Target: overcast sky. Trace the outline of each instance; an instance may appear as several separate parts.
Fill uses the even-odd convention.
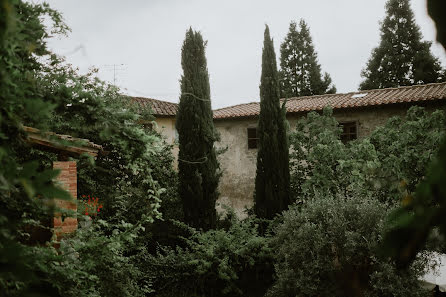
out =
[[[115,76],[117,85],[128,95],[149,97],[178,103],[179,93],[179,80],[181,76],[181,48],[186,30],[190,27],[201,32],[208,44],[206,52],[210,77],[212,105],[216,108],[259,100],[259,88],[264,26],[268,24],[274,41],[277,58],[280,54],[280,45],[288,30],[290,21],[303,18],[308,23],[322,70],[330,74],[339,92],[356,91],[361,80],[360,71],[365,66],[373,48],[379,44],[379,23],[384,17],[386,0],[278,0],[274,1],[260,0],[135,0],[129,1],[107,0],[49,0],[50,5],[63,13],[65,20],[72,30],[69,36],[51,40],[49,44],[55,52],[66,56],[68,61],[84,72],[91,66],[99,67],[99,77],[112,83]],[[425,40],[435,41],[435,28],[425,9],[425,0],[412,0],[412,8]],[[439,44],[434,43],[432,50],[435,56],[439,57],[444,68],[446,64],[446,53]],[[117,66],[114,76],[113,65]]]

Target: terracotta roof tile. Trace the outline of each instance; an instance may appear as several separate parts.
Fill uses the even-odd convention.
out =
[[[176,115],[178,108],[178,104],[176,103],[168,102],[150,98],[138,97],[129,97],[131,98],[131,102],[136,104],[142,109],[146,109],[151,108],[152,110],[153,115],[158,116],[176,116]]]
[[[332,94],[309,96],[290,98],[287,100],[286,107],[288,113],[296,113],[323,109],[326,106],[330,106],[334,109],[352,108],[411,102],[437,100],[442,100],[446,99],[446,83],[432,83],[434,84],[418,85],[395,88],[369,90],[339,94]],[[219,109],[213,111],[214,119],[236,118],[258,116],[260,110],[260,106],[259,102],[251,102],[253,103],[242,104]]]

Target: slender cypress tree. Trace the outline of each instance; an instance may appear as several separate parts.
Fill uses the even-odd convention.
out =
[[[181,94],[176,121],[176,125],[179,135],[179,160],[178,164],[179,174],[179,193],[182,201],[185,221],[193,227],[208,230],[214,228],[216,224],[216,214],[215,205],[218,194],[217,188],[220,175],[214,144],[217,135],[213,124],[213,116],[211,106],[209,78],[205,53],[206,43],[199,32],[188,29],[182,48],[182,64],[183,74],[181,78]]]
[[[257,159],[257,167],[255,185],[255,204],[254,208],[256,215],[262,218],[271,219],[278,213],[286,209],[290,202],[289,191],[290,178],[289,169],[289,151],[287,135],[287,127],[285,115],[285,106],[280,107],[278,74],[277,69],[273,41],[270,37],[269,29],[266,25],[264,36],[264,44],[262,58],[262,68],[260,90],[260,112],[258,126],[258,133],[259,139]]]
[[[421,31],[415,22],[414,15],[411,9],[409,0],[389,0],[386,5],[386,16],[381,25],[381,40],[379,46],[374,49],[365,69],[362,70],[361,75],[365,79],[360,85],[360,90],[404,86],[429,83],[440,82],[445,80],[444,70],[442,70],[439,60],[433,56],[430,50],[431,42],[423,41]]]
[[[330,75],[326,72],[322,78],[321,71],[321,67],[317,60],[317,55],[314,48],[308,26],[304,20],[300,20],[298,31],[296,22],[291,22],[288,33],[284,41],[281,45],[281,51],[280,63],[281,67],[280,76],[280,82],[281,96],[286,98],[290,97],[294,97],[325,94],[328,93],[335,93],[336,89],[332,82]]]

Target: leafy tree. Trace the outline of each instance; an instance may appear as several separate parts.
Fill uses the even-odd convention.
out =
[[[94,162],[86,157],[81,157],[78,163],[78,190],[80,194],[93,195],[100,198],[104,206],[101,216],[109,222],[119,223],[122,219],[127,222],[136,223],[143,214],[157,216],[162,189],[157,181],[153,178],[153,174],[164,169],[157,165],[164,158],[163,145],[159,136],[154,132],[145,131],[137,122],[138,116],[134,109],[124,105],[125,98],[118,93],[118,89],[98,80],[92,71],[85,75],[80,75],[60,58],[53,55],[48,63],[44,64],[38,75],[39,81],[39,92],[45,96],[46,100],[56,107],[49,118],[48,125],[51,131],[61,134],[66,134],[91,141],[102,146],[107,153],[100,155]],[[56,156],[52,154],[42,154],[31,149],[26,155],[28,159],[55,160]]]
[[[280,85],[281,96],[286,98],[293,97],[305,96],[335,93],[336,89],[332,82],[330,75],[326,72],[322,78],[321,71],[321,67],[318,63],[317,59],[317,55],[314,48],[308,26],[304,20],[300,20],[298,31],[296,22],[291,22],[288,33],[284,41],[281,45],[280,54],[281,52],[280,63],[281,69],[279,73],[281,82]]]
[[[440,82],[446,79],[444,71],[441,67],[439,60],[433,56],[430,50],[431,42],[422,41],[422,35],[419,28],[415,22],[414,15],[410,7],[409,0],[389,0],[386,5],[386,16],[381,25],[381,41],[378,47],[374,49],[365,69],[362,70],[361,76],[365,78],[360,85],[360,90],[394,87]]]
[[[331,192],[338,190],[339,184],[342,180],[337,171],[339,160],[345,159],[346,155],[346,148],[340,140],[341,129],[332,115],[332,109],[327,107],[323,111],[321,115],[315,112],[308,113],[307,116],[298,121],[295,131],[291,133],[290,138],[291,151],[290,158],[291,188],[293,197],[297,197],[301,200],[305,200],[309,197],[314,197],[315,189]],[[322,158],[323,162],[318,162],[318,158]],[[322,178],[312,178],[317,176]]]
[[[388,228],[382,249],[385,254],[393,257],[401,267],[407,267],[415,258],[420,250],[423,249],[430,235],[436,231],[443,235],[442,242],[445,246],[446,224],[444,218],[446,214],[446,138],[444,137],[436,158],[430,165],[427,171],[425,180],[418,186],[415,195],[407,197],[404,204],[392,213],[387,223]],[[446,17],[446,2],[439,0],[427,0],[428,13],[434,21],[437,29],[437,39],[443,46],[446,50],[446,25],[445,21]]]
[[[159,137],[153,133],[148,135],[137,125],[135,113],[124,106],[116,88],[109,86],[95,78],[92,73],[82,76],[47,49],[46,42],[51,33],[63,33],[68,30],[59,13],[53,10],[46,4],[36,4],[15,0],[2,0],[0,7],[0,183],[0,290],[2,296],[142,296],[145,292],[144,281],[134,263],[138,261],[129,256],[129,244],[156,215],[162,189],[151,174],[161,177],[164,173],[159,169],[166,164],[153,162],[164,158],[163,154],[164,148]],[[23,124],[42,129],[89,139],[102,145],[109,154],[101,156],[95,162],[85,157],[79,160],[79,172],[80,192],[97,195],[111,206],[102,217],[107,219],[91,229],[82,228],[68,240],[62,242],[58,252],[50,246],[31,246],[24,244],[30,235],[26,227],[33,226],[44,228],[42,222],[53,216],[54,208],[48,207],[53,198],[68,199],[70,195],[51,184],[58,171],[46,169],[51,161],[55,159],[55,154],[40,152],[28,147],[24,141],[26,136],[22,128]],[[44,24],[44,20],[53,29],[50,33]],[[115,280],[114,284],[107,283],[111,277]],[[122,221],[129,219],[133,224]]]
[[[290,157],[291,185],[293,198],[297,199],[298,204],[313,199],[317,196],[358,196],[368,197],[377,191],[375,180],[379,178],[377,171],[381,169],[381,164],[374,147],[367,138],[345,145],[340,139],[342,129],[334,117],[331,108],[326,107],[321,114],[311,112],[298,121],[295,131],[290,135],[292,152]]]
[[[418,185],[422,180],[429,163],[438,151],[438,147],[445,134],[445,113],[440,110],[430,113],[415,105],[409,109],[405,117],[391,117],[384,126],[378,128],[368,137],[351,142],[346,145],[341,142],[340,137],[341,129],[333,116],[331,108],[324,108],[322,115],[312,111],[304,118],[298,121],[296,129],[291,135],[291,146],[292,150],[290,168],[292,178],[291,187],[293,196],[301,202],[319,196],[335,196],[340,194],[347,196],[373,197],[381,202],[389,202],[393,206],[409,193],[413,193]]]
[[[188,29],[182,48],[182,62],[183,74],[181,78],[181,94],[177,116],[176,127],[179,134],[179,193],[183,204],[184,220],[192,226],[206,230],[214,228],[216,224],[216,214],[215,205],[218,194],[217,188],[220,176],[214,143],[218,139],[213,123],[213,118],[211,106],[209,78],[205,53],[206,42],[204,42],[201,33]]]
[[[383,189],[392,190],[392,184],[397,185],[407,193],[414,193],[418,185],[424,178],[430,162],[435,160],[437,154],[442,140],[446,134],[446,130],[445,126],[446,122],[445,114],[443,110],[437,110],[433,112],[428,112],[423,107],[414,106],[408,110],[405,117],[394,117],[388,120],[384,126],[378,128],[370,135],[369,140],[376,150],[377,156],[381,163],[382,169],[379,175]]]
[[[384,221],[388,210],[386,206],[371,199],[362,197],[346,198],[341,196],[336,198],[324,196],[311,200],[302,207],[293,206],[284,213],[284,221],[277,229],[277,233],[273,239],[272,247],[275,252],[277,280],[266,296],[273,297],[300,296],[426,296],[427,292],[422,289],[418,278],[424,274],[429,258],[423,254],[407,271],[399,272],[391,260],[378,258],[378,247],[381,242],[384,229]]]
[[[289,194],[290,181],[289,170],[289,152],[287,130],[287,124],[285,114],[285,103],[281,109],[279,99],[279,90],[276,60],[272,38],[271,40],[268,26],[267,25],[264,34],[264,44],[262,56],[262,69],[260,89],[260,112],[258,126],[258,131],[259,143],[257,157],[257,167],[255,185],[255,203],[254,208],[255,214],[261,218],[271,219],[277,214],[286,209],[290,201]]]
[[[54,186],[52,180],[58,173],[57,171],[40,167],[37,162],[25,162],[20,159],[20,148],[24,146],[25,133],[21,124],[29,120],[36,121],[38,128],[45,128],[46,120],[54,106],[49,104],[35,89],[37,82],[35,74],[40,68],[39,57],[48,53],[45,40],[47,33],[40,19],[46,17],[55,32],[64,33],[67,29],[61,20],[61,15],[44,4],[34,4],[11,0],[1,0],[0,6],[0,198],[0,291],[3,296],[25,296],[42,294],[57,295],[57,291],[53,289],[48,279],[41,278],[40,267],[44,267],[55,255],[50,249],[34,248],[23,244],[28,234],[24,230],[25,226],[41,226],[40,221],[52,215],[53,209],[48,206],[54,198],[69,199],[69,194]]]

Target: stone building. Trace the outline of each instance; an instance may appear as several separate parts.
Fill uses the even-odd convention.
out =
[[[297,120],[311,111],[320,111],[326,106],[332,106],[336,120],[343,126],[342,140],[346,141],[351,140],[369,135],[376,127],[382,125],[391,117],[396,115],[403,116],[409,107],[413,105],[425,106],[429,111],[440,108],[446,111],[446,83],[439,83],[396,88],[381,89],[347,93],[310,96],[288,99],[286,105],[288,122],[292,131],[296,127]],[[219,156],[220,165],[223,173],[219,186],[220,196],[218,209],[223,203],[233,208],[239,217],[244,217],[244,209],[252,207],[256,170],[257,138],[256,129],[260,107],[258,101],[214,110],[214,123],[221,136],[221,141],[216,145],[220,148],[228,148],[225,152]],[[174,139],[175,127],[174,103],[169,103],[170,114],[166,116],[165,107],[161,107],[165,102],[149,99],[140,99],[155,104],[152,108],[158,124],[158,129],[170,139]]]
[[[178,110],[178,104],[160,100],[150,98],[138,97],[131,97],[131,101],[137,106],[139,110],[145,111],[149,111],[155,118],[155,125],[153,125],[152,121],[142,121],[141,123],[146,126],[154,129],[164,136],[167,143],[173,145],[173,153],[175,160],[174,167],[177,168],[178,145],[177,142],[178,135],[177,131],[175,127],[176,119],[176,114]]]

